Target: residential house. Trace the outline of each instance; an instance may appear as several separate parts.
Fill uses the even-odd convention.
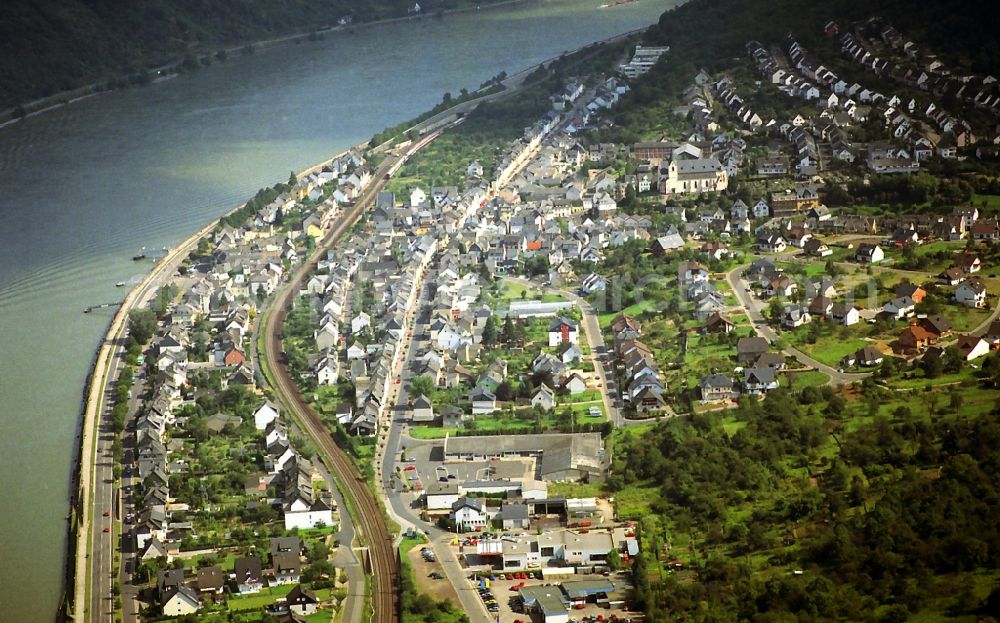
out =
[[[200,609],[201,604],[197,594],[190,588],[182,584],[169,589],[165,593],[161,593],[161,608],[163,616],[173,617],[177,617],[196,613]]]
[[[908,297],[913,300],[915,304],[920,304],[923,300],[927,293],[921,286],[908,282],[901,283],[895,288],[894,293],[896,297]]]
[[[762,198],[756,202],[752,209],[752,214],[755,219],[763,219],[767,218],[771,215],[769,204]]]
[[[865,346],[854,353],[853,357],[856,365],[867,367],[872,367],[880,365],[882,362],[884,357],[883,353],[873,346]]]
[[[558,347],[557,354],[558,359],[564,364],[579,363],[583,357],[583,352],[578,344],[568,342],[562,344]]]
[[[763,368],[745,368],[744,373],[743,392],[752,396],[758,396],[778,387],[778,383],[774,369],[769,367]]]
[[[557,346],[562,343],[578,343],[579,335],[578,325],[574,321],[561,317],[554,321],[548,328],[548,345],[551,347]]]
[[[485,388],[480,387],[473,390],[469,395],[469,399],[472,404],[472,411],[473,415],[482,414],[490,414],[497,410],[496,403],[496,397],[493,392]]]
[[[729,333],[735,329],[735,325],[725,314],[718,312],[714,312],[707,319],[704,326],[704,331],[708,333]]]
[[[977,308],[984,308],[986,305],[986,295],[987,293],[985,285],[980,279],[973,277],[962,281],[956,289],[955,296],[955,300],[966,307]]]
[[[734,379],[728,376],[720,374],[711,374],[701,379],[697,385],[700,389],[702,402],[707,402],[732,399],[738,397],[739,393],[736,389]]]
[[[260,558],[255,556],[237,558],[234,562],[234,574],[238,594],[250,594],[259,592],[263,587],[263,568]]]
[[[808,309],[801,305],[787,305],[782,309],[781,319],[781,323],[784,328],[791,329],[801,326],[810,322],[811,318]]]
[[[305,617],[314,613],[318,610],[319,598],[311,591],[304,588],[299,584],[285,595],[285,602],[290,612],[299,617]]]
[[[806,241],[802,247],[805,254],[814,257],[825,257],[832,254],[832,250],[823,242],[819,239],[814,237]]]
[[[476,498],[462,497],[452,504],[449,517],[454,523],[456,532],[479,531],[485,528],[488,522],[488,518],[485,506],[482,500]]]
[[[882,261],[884,258],[884,252],[880,246],[876,244],[864,243],[859,245],[856,251],[855,256],[856,261],[863,263],[876,263]]]
[[[737,345],[737,360],[741,362],[753,362],[762,354],[768,351],[770,345],[767,340],[761,337],[743,337],[738,340]]]
[[[830,317],[846,326],[850,326],[856,324],[860,321],[860,315],[858,309],[852,305],[844,303],[835,303],[831,308]]]
[[[952,331],[952,324],[943,316],[935,314],[920,319],[918,322],[924,329],[933,334],[939,339],[950,335]]]
[[[977,254],[970,252],[962,252],[955,256],[954,266],[969,274],[976,273],[981,269],[982,265],[981,261]]]
[[[268,401],[258,407],[254,414],[255,429],[262,431],[265,430],[270,423],[279,417],[280,409],[277,405]]]
[[[921,326],[915,324],[909,326],[902,331],[898,339],[898,343],[901,349],[905,351],[914,351],[919,352],[925,350],[928,346],[937,341],[935,335],[929,332]]]
[[[955,267],[951,267],[938,274],[938,278],[939,282],[945,285],[954,286],[960,284],[965,277],[965,273],[961,268]]]
[[[797,285],[795,281],[788,277],[780,276],[775,278],[769,283],[767,293],[771,296],[781,296],[788,297],[793,295],[797,290]]]
[[[433,422],[435,417],[433,406],[430,399],[425,395],[422,394],[414,400],[412,410],[412,420],[416,423],[422,423]]]
[[[539,407],[545,411],[551,411],[555,405],[555,396],[553,390],[544,383],[541,383],[534,391],[531,396],[531,405],[534,407]]]
[[[580,374],[574,372],[563,384],[563,388],[568,391],[572,395],[577,395],[585,392],[587,387],[586,382]]]
[[[894,319],[901,319],[909,317],[913,315],[915,310],[915,302],[909,297],[904,296],[895,298],[887,302],[883,307],[883,312]]]
[[[994,320],[987,329],[983,337],[995,348],[1000,346],[1000,320]]]
[[[218,565],[210,566],[198,568],[196,579],[199,593],[205,595],[221,595],[225,585],[226,575]]]
[[[984,356],[989,353],[990,347],[989,343],[981,337],[973,335],[961,335],[958,339],[958,348],[964,358],[968,361]]]
[[[829,297],[822,295],[818,295],[809,303],[809,313],[814,316],[827,317],[831,315],[833,306],[833,302]]]
[[[302,565],[298,551],[283,551],[271,554],[272,563],[270,584],[288,584],[300,582],[301,568]]]

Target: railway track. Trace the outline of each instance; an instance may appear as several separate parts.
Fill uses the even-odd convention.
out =
[[[281,331],[293,298],[325,252],[334,245],[374,202],[376,195],[404,161],[440,135],[442,128],[421,139],[403,154],[387,158],[375,173],[372,182],[361,194],[353,206],[344,212],[307,262],[294,273],[275,298],[264,328],[264,357],[273,377],[274,389],[286,407],[315,444],[327,468],[337,477],[343,496],[353,504],[357,517],[359,533],[366,539],[373,582],[371,599],[374,615],[369,620],[379,623],[397,623],[400,619],[400,562],[383,509],[348,455],[333,439],[329,431],[303,397],[290,375],[282,354]]]

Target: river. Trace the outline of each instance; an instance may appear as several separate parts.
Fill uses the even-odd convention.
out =
[[[129,259],[141,247],[157,248],[175,244],[265,186],[435,105],[445,91],[470,90],[502,70],[511,73],[580,45],[652,23],[679,0],[647,0],[600,10],[600,0],[551,0],[444,17],[364,27],[311,42],[266,50],[145,87],[96,96],[0,129],[0,481],[3,498],[0,508],[0,620],[51,621],[57,610],[62,587],[68,494],[83,385],[94,351],[110,317],[110,310],[81,314],[85,306],[120,300],[124,293],[116,281],[135,282],[149,266]]]

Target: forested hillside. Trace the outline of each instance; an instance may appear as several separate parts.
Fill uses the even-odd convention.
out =
[[[847,388],[793,386],[770,394],[763,402],[744,399],[732,410],[691,414],[615,433],[613,472],[601,492],[614,496],[621,517],[639,522],[643,553],[635,561],[637,593],[650,621],[872,621],[996,621],[1000,615],[1000,462],[997,393],[1000,359],[996,352],[970,365],[951,349],[945,363],[949,381],[938,382],[939,364],[887,360],[871,379]],[[824,24],[880,17],[959,70],[995,76],[1000,67],[996,17],[968,1],[925,2],[844,0],[820,4],[793,0],[695,0],[668,13],[646,35],[647,43],[670,46],[670,51],[621,101],[592,142],[676,140],[689,126],[673,112],[701,67],[713,76],[750,67],[745,45],[751,40],[780,45],[788,34],[837,63],[836,40],[824,39]],[[920,175],[852,180],[839,199],[827,194],[829,205],[849,206],[866,201],[892,201],[895,210],[913,210],[925,203],[939,210],[971,200],[971,188],[963,193],[949,166],[927,165]],[[629,284],[653,270],[669,276],[677,266],[634,252],[609,252],[599,274]],[[655,333],[656,313],[640,314],[648,344],[668,344]],[[761,89],[751,92],[754,76],[743,83],[746,99],[754,108],[767,106]],[[776,132],[766,136],[743,134],[750,145],[781,141]],[[743,175],[718,205],[729,205],[739,193]],[[682,326],[682,317],[665,315],[670,327]]]
[[[0,13],[0,105],[13,105],[96,82],[112,81],[109,86],[147,81],[149,69],[188,57],[188,63],[214,60],[205,54],[216,46],[235,46],[280,35],[334,26],[341,17],[350,16],[355,23],[404,15],[414,0],[282,0],[142,0],[6,0]],[[421,2],[425,14],[469,4],[463,0],[432,0]]]
[[[999,20],[995,11],[983,11],[981,6],[970,0],[943,0],[939,2],[912,2],[905,0],[890,0],[874,3],[863,0],[839,0],[823,3],[806,2],[802,0],[694,0],[662,14],[658,24],[645,34],[649,44],[670,45],[669,61],[658,64],[616,108],[616,129],[605,136],[607,140],[635,141],[650,133],[665,111],[659,107],[688,84],[692,75],[701,67],[713,72],[726,68],[747,57],[745,46],[749,40],[780,42],[790,33],[809,48],[823,37],[823,25],[830,20],[841,22],[881,17],[937,54],[951,66],[982,74],[995,74],[1000,68],[1000,43],[996,34]]]

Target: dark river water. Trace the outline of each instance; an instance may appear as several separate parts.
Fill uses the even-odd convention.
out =
[[[502,70],[511,73],[584,44],[652,23],[679,0],[645,0],[602,10],[600,0],[556,0],[535,2],[488,11],[362,28],[319,41],[266,50],[143,88],[97,96],[0,129],[0,493],[0,614],[3,621],[51,621],[58,606],[63,579],[68,492],[84,379],[111,312],[80,313],[85,306],[119,300],[124,293],[115,282],[137,280],[148,266],[129,259],[141,247],[157,248],[175,244],[265,186],[435,105],[445,91],[471,90]]]

